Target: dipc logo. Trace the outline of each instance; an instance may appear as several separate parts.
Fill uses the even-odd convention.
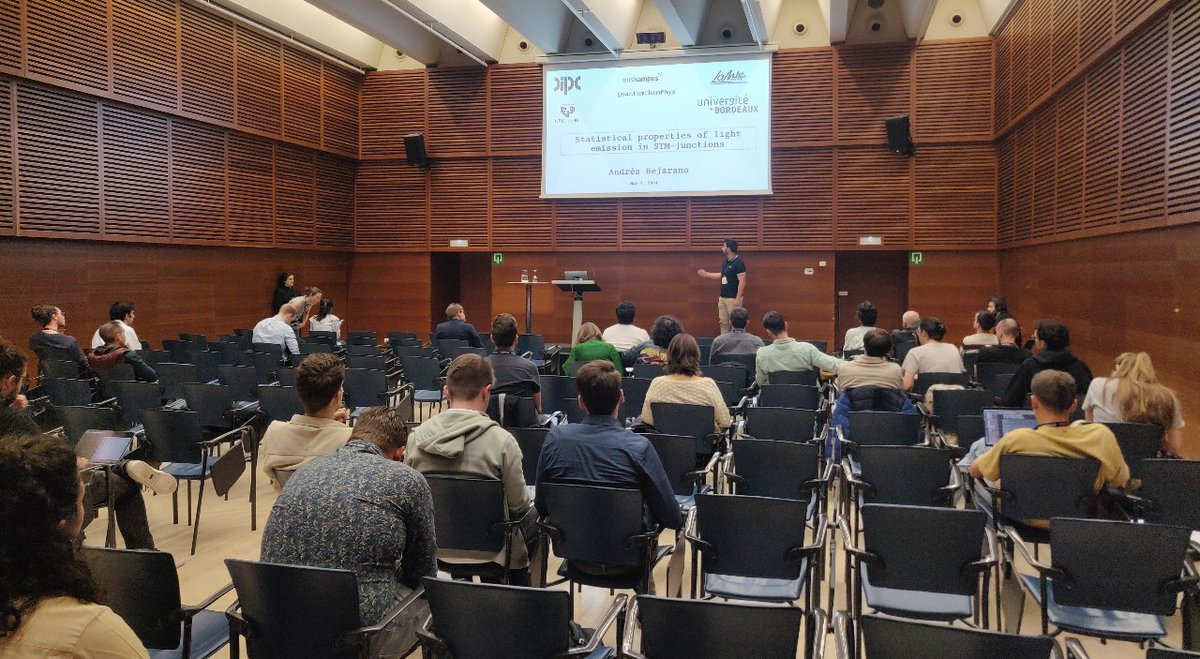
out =
[[[742,71],[730,69],[726,71],[718,71],[712,80],[710,84],[742,84],[746,82],[747,75]]]
[[[561,92],[565,95],[572,90],[581,90],[580,82],[581,76],[561,76],[554,78],[554,83],[553,92]]]

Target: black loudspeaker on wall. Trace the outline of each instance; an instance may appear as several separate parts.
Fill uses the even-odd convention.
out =
[[[404,136],[404,142],[407,161],[412,166],[424,169],[430,169],[430,164],[426,152],[425,139],[422,133],[412,133]]]
[[[916,147],[910,137],[910,120],[908,115],[901,115],[885,119],[889,148],[893,153],[911,156],[915,154]]]

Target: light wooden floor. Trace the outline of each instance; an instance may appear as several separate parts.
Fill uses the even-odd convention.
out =
[[[151,527],[158,548],[184,560],[179,572],[183,603],[199,602],[230,580],[222,560],[228,558],[259,559],[262,530],[276,496],[271,486],[260,477],[258,487],[258,530],[251,532],[249,522],[249,476],[247,472],[233,488],[228,502],[213,495],[211,489],[207,492],[196,556],[188,555],[192,529],[184,524],[184,499],[181,492],[181,524],[171,524],[171,497],[146,495]],[[585,588],[576,597],[576,619],[585,626],[595,626],[612,601],[607,590]],[[1104,646],[1097,640],[1081,639],[1091,657],[1101,659],[1144,657],[1144,652],[1131,643],[1112,642]],[[87,545],[102,544],[107,512],[102,509],[100,516],[88,529]],[[1037,606],[1027,600],[1022,628],[1023,633],[1033,633],[1039,626]],[[845,594],[842,584],[843,558],[840,551],[836,571],[838,582],[835,602],[838,609],[845,609]],[[1181,633],[1178,614],[1169,620],[1168,644],[1179,647]],[[666,581],[664,560],[655,574],[658,592],[664,592]],[[224,610],[234,599],[232,592],[213,607]],[[828,635],[827,656],[833,657],[832,635]],[[662,543],[673,542],[673,534],[666,532]],[[611,632],[606,641],[611,645],[615,643],[615,634]],[[228,657],[227,649],[215,656]],[[556,565],[551,563],[551,575]]]

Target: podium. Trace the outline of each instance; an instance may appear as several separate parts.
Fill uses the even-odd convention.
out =
[[[551,283],[558,286],[562,291],[572,293],[573,305],[573,310],[571,340],[571,346],[575,345],[580,325],[582,324],[582,308],[583,292],[597,292],[601,290],[594,280],[582,280],[570,279],[568,280],[552,280]]]

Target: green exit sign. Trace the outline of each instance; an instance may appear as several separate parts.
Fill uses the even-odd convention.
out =
[[[504,256],[501,252],[496,252],[492,254],[492,264],[497,266],[503,264],[504,260]]]
[[[909,257],[909,264],[913,266],[919,266],[924,265],[925,262],[924,257],[922,252],[910,252]]]

